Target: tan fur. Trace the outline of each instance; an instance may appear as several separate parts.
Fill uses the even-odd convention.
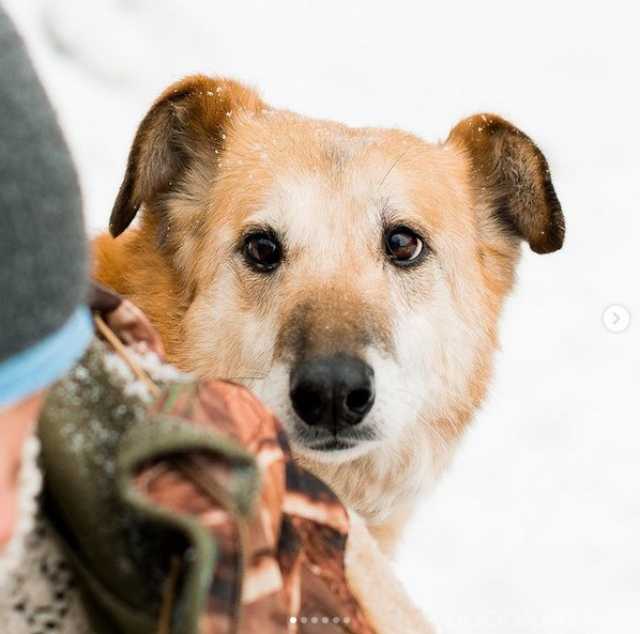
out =
[[[171,361],[184,370],[242,381],[262,395],[270,395],[273,368],[286,367],[302,354],[340,350],[361,351],[372,345],[383,359],[412,355],[411,342],[402,340],[402,328],[414,328],[417,336],[423,336],[422,321],[431,333],[428,373],[417,359],[406,371],[409,378],[424,370],[432,385],[430,393],[408,395],[420,406],[410,421],[398,426],[384,446],[344,462],[328,463],[302,451],[297,454],[301,463],[326,480],[350,506],[365,517],[382,547],[390,552],[417,499],[434,482],[486,393],[497,343],[497,323],[504,300],[511,288],[523,237],[539,253],[559,248],[565,229],[543,155],[523,133],[492,114],[471,118],[456,126],[445,144],[431,144],[399,130],[357,129],[268,109],[254,92],[232,81],[196,76],[173,85],[156,102],[138,132],[112,219],[112,233],[121,234],[142,206],[141,222],[119,237],[101,236],[94,243],[96,278],[137,302],[159,329]],[[250,222],[282,222],[293,239],[286,263],[288,272],[268,279],[246,270],[236,250],[243,231]],[[412,223],[427,235],[434,254],[416,272],[394,271],[385,263],[376,222],[385,215]],[[286,419],[289,414],[281,400],[273,407]],[[447,331],[447,340],[440,341],[437,334]]]
[[[363,606],[370,622],[374,623],[379,634],[434,634],[435,630],[420,611],[409,601],[401,581],[397,578],[383,553],[373,539],[360,517],[352,514],[345,558],[347,579],[356,596]]]

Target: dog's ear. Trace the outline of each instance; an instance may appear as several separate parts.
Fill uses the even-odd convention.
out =
[[[565,231],[564,217],[552,183],[547,162],[543,154],[527,135],[500,117],[490,114],[479,114],[461,121],[450,133],[447,143],[453,143],[464,150],[469,160],[472,185],[478,201],[489,210],[489,222],[498,223],[503,230],[527,241],[534,252],[545,253],[556,251],[562,247]]]
[[[203,150],[210,155],[223,152],[225,129],[232,123],[232,114],[239,110],[256,112],[265,106],[255,92],[234,81],[195,75],[186,78],[170,86],[155,102],[140,124],[131,147],[124,177],[115,202],[110,219],[110,232],[115,238],[130,225],[142,203],[153,203],[154,199],[179,187],[181,180],[198,151]]]

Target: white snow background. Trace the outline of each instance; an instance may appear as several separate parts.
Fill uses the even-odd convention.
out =
[[[397,570],[416,601],[445,632],[455,634],[636,634],[640,631],[640,321],[640,161],[639,15],[631,2],[603,2],[378,2],[111,0],[11,0],[5,2],[23,32],[59,115],[79,168],[91,231],[105,228],[134,131],[153,98],[172,80],[192,72],[232,75],[258,87],[268,102],[315,117],[334,118],[349,124],[402,127],[433,140],[442,139],[459,119],[474,112],[495,111],[524,129],[546,153],[567,220],[566,248],[548,257],[525,251],[517,287],[502,318],[502,344],[491,394],[443,479],[412,523],[398,557]],[[633,317],[628,331],[611,335],[602,324],[602,310],[614,303],[626,305]]]

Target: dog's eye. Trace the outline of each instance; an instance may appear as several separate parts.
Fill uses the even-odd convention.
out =
[[[246,236],[244,241],[243,254],[248,264],[253,268],[262,272],[269,272],[277,268],[282,259],[282,250],[280,244],[274,235],[266,232],[256,232]]]
[[[424,242],[415,232],[405,226],[400,226],[388,230],[385,236],[385,247],[387,255],[395,264],[402,265],[406,265],[415,262],[419,256],[423,253],[424,247]]]

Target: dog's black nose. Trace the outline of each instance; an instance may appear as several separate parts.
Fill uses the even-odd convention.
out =
[[[295,367],[290,376],[290,396],[294,409],[301,419],[309,425],[323,427],[335,433],[344,427],[360,423],[371,409],[375,399],[374,374],[373,369],[363,361],[347,355],[336,355],[329,357],[316,358],[302,362]]]

